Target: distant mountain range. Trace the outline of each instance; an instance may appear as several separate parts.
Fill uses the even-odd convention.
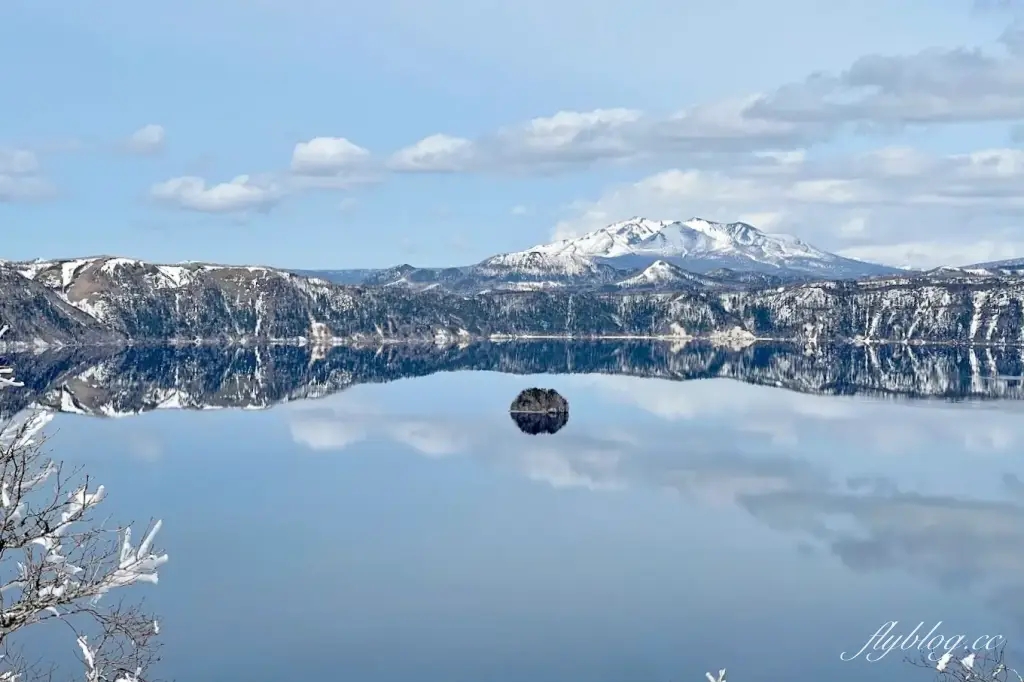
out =
[[[1011,259],[982,263],[966,266],[962,269],[975,272],[983,272],[993,274],[1011,275],[1024,273],[1024,258]]]
[[[762,273],[738,273],[728,282],[718,270],[698,275],[661,260],[640,271],[597,287],[554,287],[538,291],[510,291],[497,286],[471,293],[434,286],[418,290],[386,283],[345,286],[268,267],[201,264],[162,265],[124,258],[97,257],[72,260],[0,264],[0,326],[11,327],[0,346],[38,345],[246,343],[332,345],[424,341],[440,345],[513,338],[629,338],[702,339],[734,346],[767,340],[818,343],[835,341],[1005,345],[1024,346],[1024,277],[978,270],[948,269],[844,281],[789,281],[765,286]],[[746,286],[739,282],[743,276],[756,280]],[[492,264],[491,277],[503,272]],[[596,264],[598,274],[611,266]]]
[[[695,219],[683,222],[652,221],[637,218],[572,239],[492,257],[469,267],[419,268],[407,265],[378,270],[296,272],[267,267],[189,263],[170,265],[109,256],[61,260],[0,263],[0,326],[11,327],[0,346],[48,345],[237,343],[333,345],[419,341],[456,345],[499,338],[697,338],[735,345],[761,341],[978,344],[1024,346],[1024,259],[919,272],[863,263],[823,252],[793,238],[766,234],[744,223],[721,224]]]
[[[697,218],[684,221],[662,221],[636,217],[569,239],[538,245],[523,251],[495,255],[471,266],[443,268],[418,268],[408,265],[376,271],[295,271],[300,274],[320,277],[341,284],[369,284],[422,289],[442,287],[453,291],[476,292],[498,289],[529,290],[560,288],[590,288],[613,290],[617,287],[672,290],[679,286],[689,288],[695,274],[707,275],[701,285],[719,288],[743,288],[753,285],[775,286],[787,282],[829,279],[852,279],[901,273],[898,268],[859,261],[828,253],[787,235],[765,233],[742,222],[724,224]]]

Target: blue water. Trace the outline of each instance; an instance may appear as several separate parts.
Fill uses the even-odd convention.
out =
[[[622,682],[703,680],[705,671],[728,667],[730,682],[789,680],[795,682],[933,679],[903,661],[911,652],[894,652],[880,662],[840,661],[842,651],[853,655],[884,622],[897,619],[901,633],[922,621],[944,635],[1004,635],[1013,646],[1024,620],[1024,571],[1022,498],[1024,425],[1019,404],[904,403],[805,395],[726,380],[682,382],[586,375],[530,377],[468,372],[360,386],[320,400],[289,403],[266,410],[159,411],[112,420],[63,413],[52,422],[50,446],[57,457],[82,466],[109,491],[104,507],[120,521],[164,519],[159,545],[171,555],[157,585],[133,586],[122,595],[143,598],[161,617],[164,646],[160,676],[180,680],[278,682],[283,679],[341,679],[365,682]],[[569,424],[554,436],[521,434],[507,415],[508,404],[520,389],[534,385],[555,388],[571,401]]]

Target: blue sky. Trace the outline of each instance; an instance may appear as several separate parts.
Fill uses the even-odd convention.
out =
[[[0,69],[0,214],[5,247],[0,257],[11,259],[107,254],[161,261],[202,260],[314,268],[465,264],[628,217],[742,219],[766,230],[792,233],[822,248],[895,264],[924,265],[1024,256],[1024,153],[1018,128],[1024,117],[1024,42],[1017,39],[1014,2],[837,0],[596,1],[560,0],[388,0],[356,6],[323,0],[181,0],[173,5],[112,0],[96,5],[10,0],[0,8],[0,59],[15,68]]]

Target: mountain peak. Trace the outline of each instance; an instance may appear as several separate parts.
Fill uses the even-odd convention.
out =
[[[784,274],[788,271],[794,274],[834,277],[855,277],[892,273],[897,269],[847,259],[816,248],[792,236],[764,232],[744,222],[722,223],[695,216],[685,221],[656,219],[634,216],[578,236],[536,246],[522,253],[534,252],[552,256],[572,256],[605,262],[616,267],[643,268],[658,260],[696,272],[725,267],[741,271],[756,271]]]

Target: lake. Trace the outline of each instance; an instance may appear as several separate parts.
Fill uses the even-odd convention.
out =
[[[37,403],[59,412],[48,428],[53,455],[85,469],[109,491],[103,507],[120,521],[164,520],[158,544],[171,555],[157,586],[138,585],[123,592],[160,614],[164,648],[160,676],[180,680],[348,679],[363,682],[619,682],[704,680],[704,672],[728,667],[730,682],[786,680],[793,682],[932,679],[932,673],[912,669],[898,649],[876,663],[853,657],[886,621],[898,621],[894,634],[909,633],[918,622],[944,636],[1004,635],[1015,657],[1024,618],[1024,468],[1024,419],[1018,379],[1006,379],[1020,354],[881,349],[877,366],[845,349],[820,360],[800,349],[688,349],[598,344],[585,348],[550,345],[470,350],[347,350],[149,349],[62,352],[9,357],[27,387],[4,398],[9,413]],[[570,403],[569,423],[554,434],[522,434],[508,415],[508,405],[520,390],[532,386],[557,389]]]

